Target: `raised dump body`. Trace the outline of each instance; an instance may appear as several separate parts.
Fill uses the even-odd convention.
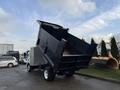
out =
[[[44,71],[44,76],[45,80],[53,80],[55,75],[55,74],[62,75],[72,76],[74,73],[74,71],[84,68],[87,68],[91,59],[93,53],[96,47],[96,44],[91,44],[91,45],[80,39],[68,33],[68,29],[66,29],[61,26],[54,24],[42,21],[38,21],[40,25],[37,43],[36,42],[36,46],[40,51],[42,53],[38,54],[43,57],[40,58],[40,62],[46,61],[44,62],[46,63],[42,64],[43,65],[39,64]],[[47,60],[47,64],[46,62]]]

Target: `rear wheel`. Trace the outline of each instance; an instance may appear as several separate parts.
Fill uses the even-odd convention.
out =
[[[14,66],[13,63],[9,63],[8,66],[10,68]]]
[[[55,74],[52,68],[51,68],[48,67],[44,69],[44,73],[43,74],[44,78],[46,81],[50,81],[54,80],[55,76]]]

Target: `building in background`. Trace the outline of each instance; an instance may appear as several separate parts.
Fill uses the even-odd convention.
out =
[[[0,55],[7,54],[8,51],[14,51],[14,44],[0,44]]]

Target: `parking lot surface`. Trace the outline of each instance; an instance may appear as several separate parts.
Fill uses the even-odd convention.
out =
[[[76,75],[72,76],[74,77],[68,78],[64,76],[56,76],[55,80],[51,82],[48,82],[44,80],[42,76],[42,72],[40,71],[34,71],[30,73],[26,72],[26,66],[24,65],[20,65],[20,66],[12,68],[0,68],[0,90],[120,90],[120,84],[113,83],[105,81],[95,79],[82,76]]]

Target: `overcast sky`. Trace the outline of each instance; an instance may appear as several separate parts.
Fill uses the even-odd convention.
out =
[[[115,34],[120,33],[120,0],[0,0],[0,43],[11,43],[15,44],[15,49],[18,50],[23,51],[28,50],[31,46],[35,46],[35,43],[37,39],[38,29],[38,24],[35,20],[42,20],[55,23],[61,25],[66,28],[69,28],[70,30],[69,32],[76,36],[80,38],[84,38],[88,41],[90,37],[94,37],[97,42],[100,41],[101,36],[102,37],[106,39],[106,40],[111,36]]]

